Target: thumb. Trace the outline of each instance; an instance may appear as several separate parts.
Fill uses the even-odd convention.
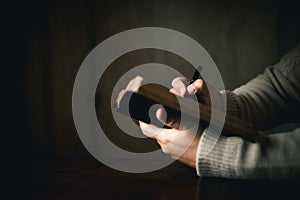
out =
[[[197,96],[198,101],[204,103],[206,105],[211,105],[211,96],[209,91],[208,86],[205,82],[205,81],[201,79],[197,79],[196,81],[187,87],[187,90],[189,94],[196,94]],[[214,93],[219,93],[214,89],[210,90],[212,91],[216,91]]]
[[[204,96],[208,95],[209,97],[209,92],[207,86],[204,81],[205,80],[199,79],[198,79],[192,83],[192,84],[187,87],[187,90],[189,94],[194,94],[196,93],[201,95]]]
[[[171,128],[176,128],[178,129],[180,125],[180,116],[178,116],[175,114],[170,113],[168,114],[166,110],[164,108],[160,108],[156,111],[156,115],[157,119],[165,125]]]

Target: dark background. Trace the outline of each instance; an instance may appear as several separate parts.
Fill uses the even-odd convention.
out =
[[[97,1],[93,0],[79,1],[63,1],[14,1],[1,5],[3,65],[2,82],[3,88],[2,92],[4,125],[3,132],[4,136],[9,136],[8,140],[3,139],[4,157],[8,159],[3,165],[12,172],[7,174],[12,185],[24,183],[26,179],[30,179],[31,166],[33,161],[61,158],[91,158],[81,142],[76,132],[72,117],[71,102],[73,83],[78,69],[83,60],[92,49],[102,41],[115,34],[132,28],[152,26],[170,28],[181,32],[191,37],[200,43],[212,57],[219,68],[222,75],[226,88],[232,89],[261,73],[266,66],[276,63],[281,56],[299,42],[300,28],[298,6],[297,1],[273,1],[269,0],[223,1],[186,1],[172,0],[135,1],[131,0],[121,1]],[[148,61],[166,63],[188,75],[192,73],[179,59],[164,52],[149,51],[136,53],[126,57],[120,62],[112,64],[112,69],[102,81],[105,89],[99,91],[101,102],[97,109],[106,116],[108,101],[107,97],[111,92],[111,79],[117,78],[116,72],[124,67],[130,68]],[[119,130],[110,124],[106,124],[112,138],[123,147],[130,150],[145,147],[121,135]]]

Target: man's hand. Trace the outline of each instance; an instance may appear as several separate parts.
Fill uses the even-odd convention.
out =
[[[191,84],[189,86],[189,82],[186,78],[182,77],[178,77],[172,80],[172,89],[170,89],[170,92],[183,97],[187,97],[190,95],[196,94],[199,101],[200,102],[208,106],[211,106],[211,99],[215,99],[217,103],[216,108],[220,110],[224,109],[223,108],[222,103],[222,97],[220,93],[212,87],[210,85],[206,84],[204,80],[200,79],[198,79]]]
[[[140,126],[143,133],[147,136],[156,140],[161,147],[163,152],[170,155],[175,158],[184,163],[190,166],[195,168],[196,164],[196,157],[198,149],[197,150],[198,146],[203,129],[202,127],[195,127],[197,124],[193,124],[194,127],[185,126],[185,129],[179,129],[179,120],[166,116],[166,112],[161,108],[159,108],[156,113],[156,118],[167,126],[171,129],[161,128],[154,125],[150,125],[142,122],[140,122]],[[196,94],[198,99],[203,103],[207,105],[211,105],[211,97],[207,86],[203,80],[199,79],[190,85],[187,79],[183,77],[177,77],[172,82],[172,86],[173,88],[169,90],[176,95],[183,97],[187,97],[190,95]],[[221,98],[220,94],[216,90],[214,96]],[[196,130],[196,136],[194,134]]]
[[[154,125],[144,123],[140,121],[140,126],[143,133],[147,136],[156,140],[161,147],[163,152],[170,155],[174,158],[177,159],[187,165],[196,168],[196,160],[197,150],[201,134],[203,130],[202,128],[198,129],[196,133],[194,129],[199,127],[188,127],[182,131],[178,129],[179,122],[172,120],[168,122],[168,118],[164,123],[164,124],[171,128],[170,129],[164,128],[160,128]],[[165,111],[161,108],[159,108],[156,114],[158,119],[163,122],[163,119],[166,119],[165,115],[166,115]]]

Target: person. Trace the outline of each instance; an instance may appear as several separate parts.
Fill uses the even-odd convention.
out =
[[[178,122],[173,120],[167,120],[163,123],[171,128],[161,128],[151,124],[146,124],[139,121],[142,132],[147,136],[156,140],[161,147],[163,152],[196,169],[197,175],[201,177],[218,177],[236,179],[280,179],[293,178],[300,175],[300,105],[300,45],[298,45],[280,60],[277,64],[267,67],[264,72],[240,87],[232,91],[214,92],[210,95],[208,91],[209,86],[200,78],[190,85],[186,85],[187,78],[181,77],[175,78],[172,82],[172,89],[169,91],[180,96],[187,96],[196,93],[204,104],[210,105],[211,98],[220,98],[223,92],[227,99],[227,113],[243,119],[253,124],[257,129],[262,131],[264,140],[253,143],[237,136],[225,136],[221,135],[216,143],[208,154],[204,156],[205,150],[205,143],[210,141],[207,131],[204,127],[199,127],[197,135],[184,153],[180,156],[178,151],[186,145],[184,140],[173,140],[179,134],[184,137],[189,137],[189,128],[183,129],[178,129]],[[272,132],[266,131],[272,128],[287,123],[295,124],[294,126],[287,129],[278,129]],[[157,118],[161,121],[167,116],[163,109],[158,109],[156,113]]]

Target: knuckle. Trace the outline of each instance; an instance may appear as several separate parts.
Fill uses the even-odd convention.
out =
[[[176,95],[179,93],[173,88],[172,88],[168,91]]]
[[[170,140],[168,136],[164,134],[159,136],[159,140],[163,143],[167,145],[168,144],[170,143]]]
[[[174,128],[178,128],[180,123],[180,119],[175,117],[167,117],[167,119],[165,123],[167,126]]]
[[[169,148],[167,148],[167,145],[165,145],[161,148],[163,152],[163,153],[168,154],[169,154]]]
[[[183,77],[177,77],[173,79],[171,85],[175,88],[181,85],[184,85],[184,82],[185,78]]]

